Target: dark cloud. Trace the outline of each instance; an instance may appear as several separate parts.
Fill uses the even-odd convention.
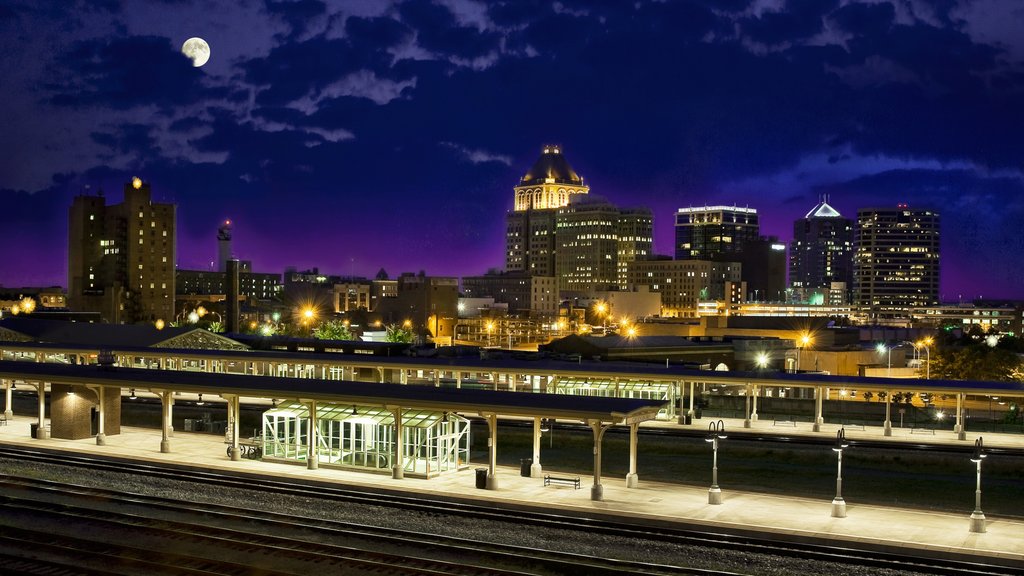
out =
[[[349,17],[345,22],[345,30],[352,43],[361,46],[370,46],[389,47],[404,43],[412,37],[413,33],[411,29],[403,23],[390,18],[383,17],[373,18]]]
[[[93,141],[109,149],[111,158],[127,154],[140,155],[148,157],[157,157],[161,156],[161,151],[151,133],[152,129],[150,126],[135,124],[128,124],[120,127],[117,132],[95,132],[90,135]]]
[[[54,80],[47,88],[52,93],[51,102],[57,105],[81,107],[97,105],[120,109],[149,105],[164,107],[187,104],[221,96],[223,91],[206,87],[203,82],[203,73],[191,65],[191,61],[172,46],[167,38],[136,36],[78,42],[68,51],[58,56],[57,67],[52,76]]]
[[[867,35],[876,36],[884,34],[889,31],[895,20],[895,8],[893,4],[888,2],[874,4],[852,3],[843,6],[831,14],[830,18],[846,32],[857,35]]]
[[[468,60],[484,56],[498,48],[500,39],[497,33],[478,30],[474,28],[459,25],[451,11],[445,6],[433,3],[429,0],[410,0],[399,5],[399,13],[403,23],[416,30],[418,44],[426,50]]]
[[[320,17],[326,16],[327,9],[325,4],[318,0],[288,0],[280,1],[266,0],[266,9],[271,15],[280,19],[289,25],[291,31],[288,37],[293,38],[301,37],[306,33],[311,22]]]
[[[761,16],[747,19],[742,23],[743,32],[756,42],[771,45],[796,42],[813,36],[822,31],[824,17],[838,5],[838,0],[789,0],[783,10],[775,12],[765,12]]]

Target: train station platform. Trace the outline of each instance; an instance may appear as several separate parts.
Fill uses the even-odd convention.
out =
[[[518,468],[497,467],[497,490],[475,489],[475,466],[460,472],[428,480],[412,479],[396,480],[386,475],[322,468],[310,471],[304,466],[252,460],[229,461],[222,436],[175,431],[169,453],[160,453],[160,431],[155,429],[123,427],[120,435],[106,437],[106,446],[97,446],[94,440],[30,439],[30,425],[36,422],[34,417],[16,416],[0,429],[0,443],[112,456],[143,461],[164,462],[204,468],[392,490],[513,507],[554,509],[566,515],[600,514],[653,525],[686,527],[696,525],[734,533],[756,532],[770,539],[827,540],[875,549],[910,548],[924,555],[966,554],[1000,560],[999,564],[1024,566],[1024,519],[987,517],[987,533],[970,533],[970,509],[955,514],[847,502],[847,518],[831,517],[831,501],[723,489],[723,504],[709,506],[707,487],[640,480],[638,488],[627,488],[624,478],[603,476],[604,501],[590,500],[591,476],[579,474],[582,490],[569,485],[545,485],[542,478],[521,477]],[[918,435],[894,429],[892,438],[883,436],[879,427],[847,431],[847,437],[854,440],[862,433],[875,439],[918,440]],[[985,445],[1024,446],[1024,436],[985,434]],[[960,442],[952,432],[936,432],[936,438],[921,439],[972,446],[975,434]],[[827,424],[815,436],[834,436],[839,425]],[[757,421],[746,431],[774,427],[774,422]],[[731,430],[742,430],[743,421],[723,419]],[[810,433],[810,423],[801,423],[794,429]],[[688,427],[707,429],[707,418]]]

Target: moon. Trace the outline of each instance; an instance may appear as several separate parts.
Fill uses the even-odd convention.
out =
[[[197,37],[192,37],[185,41],[181,50],[183,54],[191,60],[194,67],[201,67],[210,59],[210,46],[204,39]]]

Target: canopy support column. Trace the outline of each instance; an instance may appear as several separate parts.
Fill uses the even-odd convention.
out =
[[[104,397],[105,387],[99,385],[96,390],[98,401],[98,431],[95,439],[98,446],[102,446],[105,445],[105,414]]]
[[[394,464],[392,470],[392,478],[399,480],[404,479],[404,454],[405,450],[404,441],[404,427],[402,417],[402,407],[387,407],[392,414],[395,424],[395,437],[394,441],[395,449]]]
[[[745,386],[745,399],[744,422],[744,428],[750,428],[751,426],[750,410],[751,394],[751,387],[749,383]]]
[[[594,437],[594,446],[593,450],[594,456],[594,483],[591,490],[591,500],[598,501],[603,501],[603,486],[601,483],[601,459],[602,453],[601,448],[603,436],[605,432],[611,425],[602,425],[602,422],[598,420],[590,420],[589,423],[593,431]]]
[[[533,428],[533,456],[530,471],[530,478],[537,478],[542,477],[543,469],[540,460],[541,426],[541,418],[539,417],[534,417]]]
[[[758,421],[757,405],[757,401],[760,389],[761,388],[756,385],[752,387],[752,396],[753,408],[752,412],[750,416],[750,420],[755,422]]]
[[[886,389],[885,394],[885,400],[886,404],[885,415],[885,419],[883,427],[883,432],[884,436],[892,436],[891,417],[891,391]]]
[[[170,442],[169,438],[170,434],[171,420],[171,404],[173,400],[171,391],[163,391],[159,393],[161,398],[162,418],[161,427],[162,433],[162,437],[160,445],[160,453],[170,453]]]
[[[308,425],[309,427],[307,437],[307,470],[317,470],[319,457],[318,442],[319,442],[317,410],[317,404],[315,400],[310,400],[308,403],[309,414]]]
[[[638,488],[637,459],[638,425],[638,423],[630,423],[629,472],[626,477],[626,484],[627,488]]]
[[[486,489],[491,490],[495,490],[499,487],[495,476],[497,441],[497,417],[494,413],[485,415],[488,426],[488,472],[486,482]]]
[[[814,388],[815,400],[815,416],[812,428],[813,432],[820,432],[823,421],[823,389],[820,385]]]
[[[229,450],[231,461],[240,461],[241,455],[238,444],[240,407],[239,404],[239,396],[229,395],[224,397],[227,401],[228,413],[228,423],[230,427],[231,443]]]
[[[966,431],[963,422],[963,405],[965,394],[963,393],[957,393],[956,418],[956,423],[954,427],[954,432],[956,432],[958,436],[958,440],[966,440]]]
[[[9,422],[13,417],[12,403],[13,393],[13,380],[4,380],[5,396],[5,407],[4,416]]]
[[[45,396],[46,382],[38,382],[37,386],[38,394],[38,421],[36,439],[49,439],[49,432],[46,427],[45,416]]]

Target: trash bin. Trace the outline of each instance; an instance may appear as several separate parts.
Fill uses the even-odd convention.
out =
[[[697,419],[701,419],[702,417],[702,409],[700,408],[696,408],[694,418]]]
[[[30,432],[31,438],[37,438],[38,430],[38,423],[31,423],[30,426]]]
[[[683,415],[684,424],[686,425],[690,425],[692,424],[693,416],[692,416],[688,413],[687,413]]]
[[[481,489],[486,489],[488,468],[475,468],[476,476],[476,488]]]
[[[526,459],[521,459],[521,477],[531,477],[531,469],[533,461],[531,457]]]

